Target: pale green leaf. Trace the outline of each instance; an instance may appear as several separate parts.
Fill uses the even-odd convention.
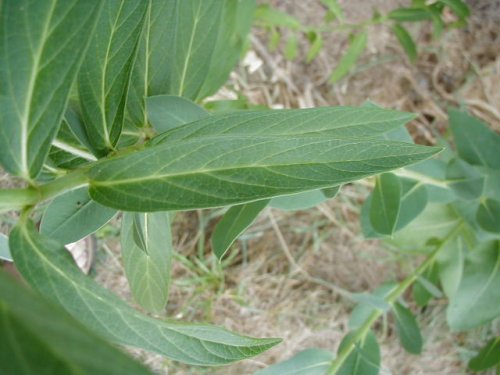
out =
[[[296,35],[295,34],[291,34],[288,38],[286,42],[284,51],[284,55],[286,59],[292,61],[297,57],[298,53],[298,40]]]
[[[287,211],[305,210],[316,206],[328,199],[322,191],[323,189],[319,190],[314,190],[290,195],[286,195],[273,198],[270,202],[270,207],[276,208]]]
[[[8,241],[8,237],[1,233],[0,234],[0,260],[3,260],[12,262],[12,256],[10,253]]]
[[[366,31],[363,31],[358,34],[354,36],[347,50],[340,60],[332,73],[330,77],[330,82],[335,83],[346,76],[347,76],[363,52],[365,50],[368,38],[368,35]]]
[[[187,99],[178,96],[162,95],[158,95],[146,98],[147,117],[154,129],[161,133],[167,131],[185,124],[193,122],[209,116],[209,113],[201,107]]]
[[[266,207],[270,200],[262,200],[259,201],[231,207],[225,214],[223,218],[217,224],[211,238],[213,252],[220,261],[234,241],[250,226],[262,210]]]
[[[122,254],[126,275],[135,300],[148,311],[159,313],[165,308],[168,298],[173,248],[170,230],[170,223],[168,213],[163,212],[155,213],[132,213],[124,212],[122,220],[121,234]],[[138,244],[137,238],[142,239]]]
[[[349,333],[342,341],[338,350],[339,354],[347,345],[355,345],[354,349],[344,362],[335,375],[378,375],[380,366],[380,349],[375,335],[370,330],[362,341],[352,342],[355,332]]]
[[[334,357],[332,353],[323,349],[310,348],[302,351],[296,354],[292,357],[282,362],[270,366],[254,373],[254,375],[324,375],[328,369]]]
[[[399,215],[401,200],[401,181],[397,176],[391,173],[385,173],[376,177],[376,185],[372,195],[370,213],[370,221],[373,228],[378,233],[386,235],[391,235],[395,230]]]
[[[392,283],[386,283],[376,288],[370,296],[373,298],[360,298],[359,294],[357,299],[360,303],[354,308],[351,314],[348,325],[350,330],[355,330],[360,328],[366,321],[375,310],[379,309],[383,311],[387,311],[391,306],[384,300],[390,292],[395,288],[396,284]]]
[[[334,107],[323,107],[323,108],[258,111],[246,111],[230,113],[217,114],[172,130],[160,135],[152,140],[152,144],[158,144],[166,141],[173,142],[195,137],[203,137],[221,135],[264,136],[295,136],[299,135],[322,136],[331,136],[337,138],[350,138],[354,139],[367,138],[375,138],[401,126],[413,118],[413,114],[376,108]]]
[[[103,206],[89,198],[87,186],[67,192],[55,198],[47,207],[42,217],[40,228],[40,232],[64,244],[75,242],[96,231],[104,225],[116,214],[116,210]]]
[[[115,295],[98,285],[95,281],[81,273],[68,252],[57,242],[37,233],[32,222],[18,224],[13,230],[10,237],[10,246],[17,268],[28,282],[41,293],[60,304],[75,318],[90,328],[115,342],[125,345],[138,347],[164,355],[174,360],[194,365],[220,365],[254,356],[277,344],[281,340],[275,339],[257,339],[238,335],[214,326],[157,320],[144,315],[131,308]]]
[[[446,177],[447,178],[449,187],[453,190],[458,197],[467,200],[479,198],[483,192],[485,181],[484,176],[475,168],[466,162],[460,159],[453,159],[447,164]]]
[[[80,104],[88,138],[96,155],[103,156],[113,150],[120,136],[123,125],[125,106],[132,66],[148,3],[142,0],[116,0],[112,1],[105,1],[86,55],[78,76],[78,90]]]
[[[399,337],[402,345],[406,351],[412,354],[420,354],[422,351],[423,341],[420,329],[415,317],[410,310],[399,303],[395,303],[392,310],[396,321],[396,325]]]
[[[496,338],[489,341],[480,351],[477,355],[470,360],[468,366],[471,370],[478,371],[483,371],[496,365],[500,362],[500,337],[496,337]]]
[[[451,298],[447,311],[447,317],[448,323],[453,331],[461,331],[471,329],[483,325],[500,316],[500,287],[500,241],[490,241],[481,244],[470,253],[465,264],[462,279],[456,292]]]
[[[90,169],[90,196],[103,205],[130,211],[188,210],[238,204],[332,186],[355,180],[413,163],[429,157],[439,149],[398,142],[364,140],[334,139],[327,136],[321,137],[292,136],[287,138],[272,136],[220,136],[216,137],[196,138],[173,142],[164,142],[127,155],[120,156],[103,161]]]
[[[314,32],[312,32],[310,38],[309,36],[310,42],[310,47],[307,53],[306,60],[307,64],[313,61],[317,56],[320,52],[323,46],[323,39],[320,33]]]
[[[40,296],[9,277],[0,270],[0,330],[2,334],[0,341],[0,374],[23,375],[144,375],[151,374],[147,369],[89,330],[58,306],[51,304]]]
[[[256,24],[268,27],[272,26],[277,27],[282,27],[294,30],[298,30],[302,28],[300,21],[296,18],[284,12],[282,12],[274,8],[267,4],[262,4],[257,7],[255,14]]]
[[[463,236],[459,235],[444,244],[437,257],[439,276],[442,288],[444,292],[449,299],[453,298],[459,287],[462,278],[465,258],[467,254],[467,246]]]
[[[413,285],[412,290],[412,294],[417,306],[422,307],[426,306],[433,297],[438,298],[442,297],[442,293],[436,285],[440,284],[439,283],[439,268],[437,262],[433,262],[432,264],[428,266],[424,272],[419,276],[417,280]]]
[[[99,14],[100,2],[95,0],[84,1],[70,0],[30,1],[0,1],[0,150],[0,162],[8,172],[31,180],[39,174],[61,121],[71,88],[94,28],[95,20]]]

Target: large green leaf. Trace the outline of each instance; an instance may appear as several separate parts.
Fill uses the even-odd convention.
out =
[[[127,305],[115,295],[100,286],[93,280],[82,274],[73,261],[70,254],[58,242],[37,233],[31,222],[22,222],[11,231],[10,246],[18,270],[33,287],[49,298],[59,303],[76,319],[115,342],[159,353],[175,360],[194,365],[220,365],[254,356],[277,344],[280,339],[257,339],[238,335],[215,326],[180,323],[153,319],[138,312]]]
[[[349,333],[342,341],[337,352],[341,352],[347,345],[353,345],[355,346],[353,350],[339,369],[335,375],[378,375],[380,366],[380,349],[375,335],[370,330],[363,340],[358,342],[352,342],[355,332]]]
[[[229,209],[224,216],[217,224],[215,228],[211,239],[213,251],[219,260],[223,257],[231,245],[238,237],[242,233],[250,226],[262,210],[266,207],[270,200],[261,200],[254,202],[234,206]]]
[[[337,138],[350,138],[354,139],[367,138],[376,138],[383,134],[400,127],[413,118],[413,114],[376,108],[334,107],[324,107],[322,108],[260,111],[245,111],[233,113],[217,114],[167,132],[153,139],[152,144],[156,144],[164,142],[175,142],[189,138],[222,135],[234,136],[238,135],[247,136],[261,136],[265,135],[288,136],[306,135],[315,136],[329,136]]]
[[[165,308],[168,298],[170,280],[171,262],[173,250],[168,212],[152,213],[127,213],[123,213],[121,234],[122,252],[126,275],[135,300],[148,311],[159,313]],[[137,238],[142,239],[137,242]]]
[[[372,195],[370,213],[370,222],[375,231],[381,234],[390,235],[394,232],[398,220],[401,202],[401,183],[399,178],[395,175],[391,173],[385,173],[376,177],[376,185]]]
[[[136,52],[136,47],[141,31],[148,2],[141,0],[114,0],[104,2],[103,8],[97,22],[97,26],[78,76],[78,89],[80,102],[88,139],[92,146],[94,152],[99,156],[103,156],[114,149],[122,130],[126,100],[132,66]]]
[[[396,322],[396,326],[401,343],[405,350],[412,354],[420,354],[422,351],[423,341],[420,329],[417,321],[412,312],[401,304],[397,302],[393,306],[393,312]]]
[[[262,370],[255,372],[254,375],[285,375],[283,374],[292,375],[324,375],[327,371],[334,357],[332,353],[326,350],[313,348],[304,350],[296,354],[288,360],[272,365]]]
[[[310,137],[242,136],[236,137],[220,136],[193,139],[175,142],[165,142],[134,153],[113,158],[96,165],[90,170],[90,193],[92,198],[107,206],[132,211],[184,210],[237,204],[310,190],[329,187],[417,162],[434,154],[439,149],[397,142],[377,141],[339,140],[326,137]]]
[[[451,298],[447,311],[447,320],[452,330],[456,331],[460,331],[474,328],[486,323],[500,316],[500,287],[500,241],[490,241],[480,245],[470,253],[464,267],[463,277],[456,292]]]
[[[95,0],[84,1],[70,0],[32,1],[0,1],[0,151],[0,161],[6,170],[13,174],[29,179],[36,177],[40,171],[60,123],[72,85],[93,31],[100,7],[100,2]]]
[[[89,198],[87,186],[67,192],[55,198],[46,209],[42,218],[40,229],[41,233],[46,235],[65,244],[75,242],[96,231],[104,225],[116,214],[116,210],[103,206]]]
[[[144,375],[151,374],[146,368],[129,358],[123,353],[86,328],[58,306],[51,304],[40,296],[9,277],[0,270],[0,330],[2,334],[0,338],[0,373],[8,375],[52,375],[56,374],[73,375]]]
[[[478,119],[464,112],[453,109],[449,110],[449,122],[454,138],[458,153],[461,158],[474,165],[479,165],[495,169],[500,169],[500,159],[498,156],[498,151],[500,148],[500,136],[488,128],[488,126]]]

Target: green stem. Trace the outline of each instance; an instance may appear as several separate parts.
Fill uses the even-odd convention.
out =
[[[440,251],[443,249],[446,244],[458,234],[461,228],[462,224],[460,224],[452,231],[451,231],[443,241],[410,276],[405,279],[392,291],[385,297],[385,301],[390,305],[394,304],[401,296],[405,292],[407,288],[411,286],[427,268],[432,265]],[[365,338],[372,326],[385,311],[376,308],[370,315],[363,324],[352,337],[344,348],[338,355],[332,363],[328,370],[327,375],[335,375],[347,358],[355,348],[357,343]]]

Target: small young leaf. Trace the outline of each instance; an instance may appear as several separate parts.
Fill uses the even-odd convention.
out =
[[[335,83],[346,76],[354,66],[366,47],[368,36],[367,32],[364,31],[354,36],[345,54],[343,55],[330,77],[330,82]]]
[[[400,22],[417,22],[431,19],[431,14],[424,8],[399,8],[392,11],[388,14],[388,18],[395,21]]]
[[[393,306],[393,313],[396,320],[396,325],[400,340],[402,345],[406,351],[412,354],[421,354],[423,345],[423,341],[420,329],[415,317],[411,311],[399,303],[395,303]]]
[[[67,192],[55,198],[46,209],[42,217],[40,228],[40,232],[64,244],[75,242],[96,231],[104,225],[116,214],[116,210],[103,206],[89,198],[87,186]]]
[[[265,26],[284,27],[293,30],[299,30],[302,26],[299,20],[292,16],[286,13],[277,10],[266,4],[263,4],[258,6],[255,12],[255,17],[256,23]]]
[[[218,223],[215,228],[211,239],[213,252],[220,261],[234,241],[250,226],[262,210],[266,207],[270,200],[262,200],[241,205],[234,206],[229,209],[224,216]]]
[[[0,162],[7,171],[27,179],[35,178],[41,170],[59,125],[66,106],[71,87],[78,71],[101,8],[101,2],[95,0],[83,1],[68,0],[40,1],[0,1],[0,151]]]
[[[406,28],[405,28],[400,24],[395,24],[392,29],[398,40],[401,45],[406,53],[410,61],[413,62],[417,59],[417,47],[411,35]]]
[[[456,292],[451,299],[447,311],[447,317],[448,323],[453,331],[461,331],[471,329],[487,323],[500,315],[500,288],[497,286],[500,285],[500,241],[490,241],[480,244],[477,248],[470,252],[465,264],[462,279]]]
[[[286,374],[301,375],[324,375],[328,369],[334,357],[332,353],[323,349],[312,348],[301,351],[289,359],[270,366],[254,373],[254,375],[282,375]]]
[[[187,324],[154,319],[144,315],[133,309],[115,295],[97,284],[94,280],[84,275],[74,263],[69,253],[57,242],[36,232],[33,222],[21,222],[11,232],[9,243],[17,268],[32,287],[48,298],[60,304],[75,318],[93,330],[120,344],[138,347],[164,355],[171,359],[194,365],[221,365],[257,355],[279,343],[279,339],[259,339],[242,336],[214,326],[195,324]]]
[[[103,8],[97,21],[97,26],[78,76],[78,88],[80,104],[88,138],[96,155],[103,156],[113,150],[121,134],[123,123],[127,93],[138,40],[140,35],[148,2],[140,0],[119,0],[103,2]]]
[[[322,4],[326,6],[333,16],[341,22],[345,20],[345,16],[343,10],[341,6],[338,2],[338,0],[320,0]]]
[[[440,3],[444,4],[450,8],[460,19],[465,19],[470,16],[470,12],[469,8],[465,2],[461,0],[439,0]]]
[[[496,338],[489,341],[480,351],[477,355],[470,360],[468,366],[471,370],[476,371],[483,371],[496,365],[500,363],[500,337],[496,337]]]
[[[159,313],[165,308],[168,298],[172,257],[173,250],[168,213],[164,212],[154,213],[134,213],[124,212],[122,220],[121,235],[122,253],[125,271],[134,299],[148,311]]]
[[[74,319],[60,307],[52,304],[20,283],[15,281],[10,277],[0,270],[0,330],[2,334],[0,341],[0,374],[49,375],[61,374],[68,375],[152,375],[147,369],[104,340]]]
[[[154,129],[160,133],[167,131],[180,126],[209,116],[209,113],[201,107],[187,99],[182,97],[166,95],[159,95],[146,98],[147,117]]]
[[[380,349],[375,335],[370,330],[363,341],[352,343],[352,338],[355,334],[355,332],[349,333],[342,341],[339,347],[338,352],[342,351],[346,345],[355,345],[354,349],[344,362],[335,375],[378,375],[380,367]]]
[[[323,39],[320,33],[315,32],[311,32],[310,41],[311,44],[306,57],[306,62],[309,63],[313,61],[320,52],[323,46]]]
[[[480,204],[476,216],[477,221],[481,228],[488,232],[496,233],[500,233],[500,203],[498,200],[490,199],[483,199]]]
[[[10,253],[8,241],[8,237],[1,233],[0,234],[0,260],[2,260],[12,262],[12,256]]]
[[[288,38],[285,46],[284,55],[286,59],[291,61],[295,59],[297,57],[298,53],[298,42],[297,38],[295,34],[291,34]]]
[[[370,221],[373,228],[378,233],[386,235],[392,235],[395,230],[399,215],[401,200],[401,181],[397,176],[391,173],[385,173],[377,177],[375,189],[374,189],[371,202],[370,217]]]

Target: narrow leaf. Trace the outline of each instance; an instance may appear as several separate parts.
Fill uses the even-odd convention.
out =
[[[392,235],[396,227],[400,210],[401,184],[400,179],[395,175],[391,173],[385,173],[377,177],[375,189],[374,189],[371,202],[370,217],[371,224],[374,230],[381,234],[388,235]]]
[[[469,8],[465,2],[461,0],[439,0],[440,3],[444,4],[450,8],[460,19],[465,19],[470,16],[470,12]]]
[[[477,221],[481,228],[488,232],[496,233],[500,233],[500,203],[498,200],[490,199],[483,199],[480,204],[476,216]]]
[[[12,279],[0,270],[0,329],[2,336],[0,340],[0,373],[4,374],[27,375],[52,375],[56,374],[73,375],[144,375],[151,374],[147,369],[95,334],[73,318],[59,306],[54,305],[43,299],[37,294]]]
[[[78,90],[82,113],[89,141],[98,156],[103,156],[113,150],[122,130],[126,100],[131,70],[135,55],[137,43],[140,35],[148,2],[140,0],[117,0],[104,2],[103,9],[97,21],[97,25],[78,77]]]
[[[65,244],[75,242],[96,231],[104,225],[116,214],[116,210],[103,206],[89,198],[87,186],[63,194],[54,199],[47,207],[42,217],[40,228],[41,233]]]
[[[284,55],[286,59],[292,61],[297,57],[298,53],[298,40],[296,35],[295,34],[291,34],[288,38],[285,46]]]
[[[229,209],[224,216],[218,223],[215,228],[211,239],[212,243],[212,249],[219,260],[221,260],[234,241],[252,224],[262,210],[266,207],[270,200],[262,200],[246,204],[234,206]]]
[[[337,375],[378,375],[379,371],[381,358],[380,357],[380,349],[375,335],[370,330],[362,342],[352,342],[355,332],[349,333],[342,341],[337,352],[341,352],[347,345],[355,345],[354,349],[337,372]]]
[[[306,62],[309,63],[313,61],[317,56],[320,52],[323,46],[323,39],[320,33],[314,32],[311,34],[310,41],[310,47],[307,54],[306,58]]]
[[[101,204],[120,209],[134,211],[186,210],[238,204],[337,185],[410,164],[429,157],[439,149],[397,142],[340,140],[327,137],[269,137],[255,136],[240,137],[222,136],[218,137],[197,138],[176,142],[165,142],[134,153],[112,158],[96,165],[90,171],[90,196]]]
[[[496,241],[489,241],[480,245],[470,253],[464,267],[463,276],[458,289],[451,299],[447,311],[447,319],[451,329],[455,331],[459,331],[471,329],[486,323],[500,316],[500,288],[497,287],[500,285],[500,242]]]
[[[324,375],[327,371],[333,359],[333,354],[327,350],[311,348],[301,351],[289,359],[275,364],[254,373],[254,375],[282,375],[286,374],[293,375]]]
[[[417,59],[417,47],[411,35],[406,28],[399,24],[395,24],[392,29],[398,40],[401,45],[406,53],[410,61],[413,62]]]
[[[424,8],[399,8],[392,11],[388,14],[388,18],[395,21],[402,22],[417,22],[431,19],[431,13]]]
[[[253,111],[247,111],[217,114],[172,130],[160,135],[152,140],[152,145],[168,141],[172,142],[195,137],[203,137],[221,135],[239,135],[294,136],[299,135],[330,136],[338,138],[375,138],[401,126],[413,118],[412,114],[376,108],[334,107],[323,107],[323,108],[283,110]]]
[[[281,340],[275,339],[258,339],[241,336],[214,326],[194,324],[187,324],[157,320],[141,314],[128,306],[115,295],[99,286],[95,281],[83,275],[74,263],[69,253],[57,242],[37,233],[32,223],[28,222],[15,227],[11,233],[10,240],[11,251],[18,269],[30,284],[41,293],[60,304],[75,318],[93,330],[120,344],[138,347],[164,355],[174,360],[194,365],[220,365],[254,356],[277,344]]]
[[[161,95],[146,98],[147,116],[149,121],[155,130],[156,130],[160,133],[167,131],[185,124],[193,122],[209,116],[209,113],[201,107],[187,99],[177,96]]]
[[[420,329],[415,317],[411,311],[399,303],[395,303],[393,306],[393,313],[396,320],[396,325],[400,340],[402,345],[406,351],[412,354],[421,354],[423,345],[423,341]]]
[[[121,234],[122,248],[122,254],[127,278],[135,300],[148,311],[159,313],[165,308],[168,298],[172,257],[173,250],[168,213],[162,212],[152,214],[146,213],[127,213],[123,213]]]
[[[433,297],[438,298],[442,297],[442,293],[436,285],[439,285],[439,268],[437,262],[433,262],[418,278],[416,282],[413,284],[412,293],[417,306],[422,307],[426,306]]]
[[[483,371],[496,365],[500,362],[500,337],[496,337],[496,338],[489,341],[480,351],[477,355],[470,360],[468,366],[471,370],[476,371]]]
[[[340,60],[332,73],[330,77],[330,82],[334,83],[345,77],[350,71],[356,63],[359,58],[363,52],[366,46],[368,38],[368,35],[366,31],[364,31],[354,36],[345,54]]]
[[[94,28],[95,20],[99,14],[100,2],[95,0],[84,1],[70,0],[36,1],[0,1],[1,24],[0,29],[0,134],[0,162],[8,172],[29,179],[35,178],[41,170],[53,139],[58,129],[67,102],[68,96]]]
[[[12,256],[10,253],[10,251],[8,243],[8,237],[1,233],[0,234],[0,260],[8,261],[12,262]]]

